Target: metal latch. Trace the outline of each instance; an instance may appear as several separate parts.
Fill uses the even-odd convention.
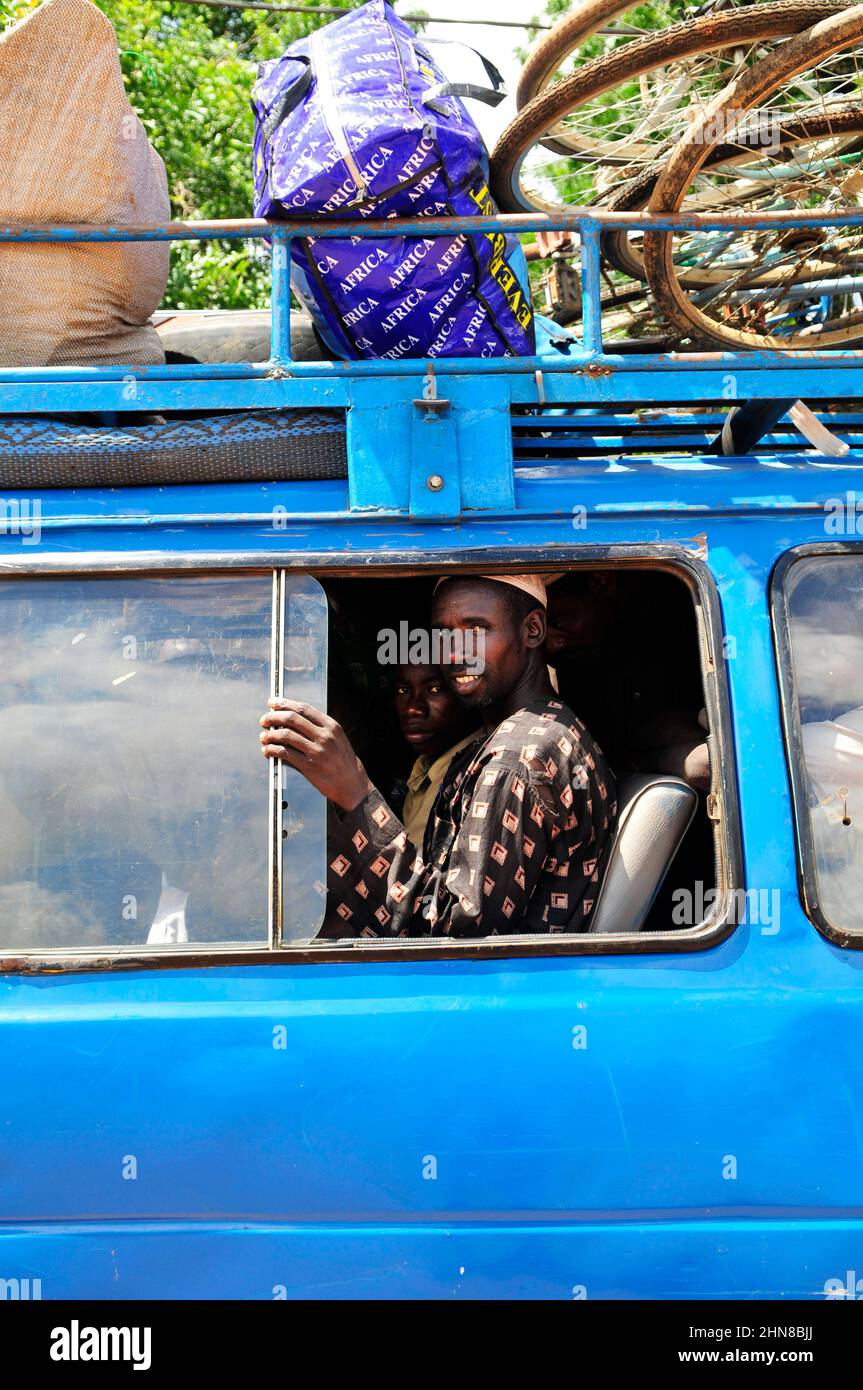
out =
[[[429,360],[424,380],[422,398],[415,398],[413,403],[416,408],[425,414],[442,415],[449,413],[452,404],[449,399],[438,396],[436,378],[433,362]]]

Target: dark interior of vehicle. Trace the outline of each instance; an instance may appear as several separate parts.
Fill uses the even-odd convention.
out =
[[[600,931],[656,932],[697,927],[709,911],[716,875],[714,829],[706,810],[714,754],[706,710],[695,611],[689,586],[672,572],[619,567],[573,570],[549,585],[547,660],[560,698],[582,719],[604,752],[618,783],[619,823],[629,826],[609,889]],[[329,605],[329,712],[343,725],[375,785],[396,809],[415,755],[401,733],[395,707],[396,671],[380,659],[381,634],[407,622],[410,631],[428,626],[434,578],[362,578],[322,577]]]

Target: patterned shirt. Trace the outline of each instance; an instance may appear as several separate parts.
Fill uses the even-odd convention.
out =
[[[493,733],[456,756],[438,793],[421,847],[410,843],[404,826],[376,790],[342,820],[330,863],[330,889],[347,936],[485,936],[503,933],[579,932],[585,930],[596,896],[616,807],[614,781],[601,752],[584,725],[560,700],[542,700],[530,703],[500,723]]]

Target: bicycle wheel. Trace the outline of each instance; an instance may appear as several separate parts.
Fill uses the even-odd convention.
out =
[[[769,0],[765,3],[700,17],[627,44],[585,66],[532,101],[507,127],[494,150],[491,163],[493,193],[500,207],[508,211],[540,210],[550,212],[595,202],[605,180],[625,178],[650,162],[708,108],[736,73],[764,60],[763,44],[770,45],[848,7],[839,0]]]
[[[699,340],[737,348],[836,348],[863,341],[863,229],[820,227],[793,229],[778,224],[768,231],[738,229],[729,247],[730,261],[716,267],[724,272],[721,284],[695,294],[681,276],[676,233],[649,231],[643,235],[643,253],[648,282],[660,311],[673,326]],[[701,196],[705,179],[717,187],[723,172],[704,170],[712,146],[706,130],[739,126],[742,113],[758,108],[759,120],[771,115],[759,104],[770,98],[776,111],[792,111],[797,93],[811,91],[810,75],[837,63],[863,94],[863,72],[858,72],[854,48],[863,38],[863,5],[857,5],[800,33],[731,85],[670,153],[647,205],[650,213],[688,211],[696,177],[703,170]],[[849,160],[846,150],[839,149],[825,159],[824,140],[815,140],[808,160],[796,149],[792,179],[779,160],[784,211],[836,213],[858,208],[863,179],[858,149]],[[838,129],[844,116],[834,108],[820,113]],[[808,306],[802,319],[795,305]]]
[[[574,10],[560,19],[530,53],[521,72],[516,93],[516,104],[519,111],[548,87],[555,77],[580,47],[610,21],[638,8],[642,14],[646,6],[634,7],[631,0],[583,0]],[[677,6],[660,3],[650,6],[652,29],[666,26],[661,24],[661,18]],[[621,38],[642,37],[647,30],[627,24],[628,32],[621,30]],[[668,18],[667,25],[674,22],[672,18]]]
[[[773,133],[775,141],[769,156],[730,144],[713,147],[690,188],[688,210],[702,212],[763,212],[782,207],[790,191],[782,186],[799,182],[801,167],[814,176],[817,164],[824,175],[837,168],[847,176],[855,164],[863,167],[863,103],[841,109],[786,119]],[[677,238],[673,252],[678,277],[689,289],[723,284],[729,276],[728,232],[701,233]],[[647,279],[640,243],[642,234],[614,228],[602,233],[602,256],[609,267],[638,281]],[[665,165],[657,162],[623,185],[608,202],[609,211],[637,211],[646,208]],[[761,277],[754,276],[749,283],[766,284],[776,281],[781,271],[767,267]]]

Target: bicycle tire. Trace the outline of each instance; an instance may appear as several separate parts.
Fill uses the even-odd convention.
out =
[[[571,12],[560,19],[530,53],[521,72],[516,92],[516,109],[521,110],[536,96],[545,90],[550,78],[567,56],[611,19],[633,7],[633,0],[585,0]]]
[[[819,22],[797,35],[727,87],[675,146],[659,176],[648,204],[649,213],[669,213],[678,211],[693,177],[703,167],[713,147],[703,132],[711,121],[714,129],[722,129],[724,112],[749,110],[788,81],[811,69],[823,60],[863,40],[863,3]],[[849,322],[847,326],[816,334],[810,331],[777,336],[718,323],[693,304],[676,274],[673,259],[673,233],[651,230],[644,233],[643,252],[648,283],[662,316],[681,332],[718,345],[749,349],[779,348],[812,350],[814,346],[840,347],[863,340],[863,323]]]
[[[863,105],[848,106],[829,113],[817,113],[791,118],[781,126],[781,148],[784,152],[790,146],[803,140],[825,138],[831,136],[863,136]],[[635,280],[646,281],[647,275],[642,254],[632,243],[628,230],[618,228],[603,232],[601,239],[602,255],[608,265]],[[608,202],[608,211],[638,211],[646,208],[666,163],[657,161],[621,187]],[[744,161],[750,154],[740,154],[738,147],[714,145],[710,150],[704,166],[708,170],[730,162],[734,157]],[[720,283],[723,274],[722,270],[702,270],[697,268],[678,275],[690,287],[704,287]],[[770,283],[769,272],[764,277],[749,282],[756,285]]]
[[[518,174],[528,152],[556,122],[590,99],[643,72],[669,62],[714,49],[731,48],[743,42],[792,36],[827,18],[843,13],[849,6],[841,0],[768,0],[764,3],[712,14],[686,21],[626,45],[608,55],[591,61],[578,71],[535,98],[514,119],[499,138],[491,158],[491,183],[493,195],[502,211],[527,211],[558,212],[560,207],[536,198],[527,201],[518,190]]]

